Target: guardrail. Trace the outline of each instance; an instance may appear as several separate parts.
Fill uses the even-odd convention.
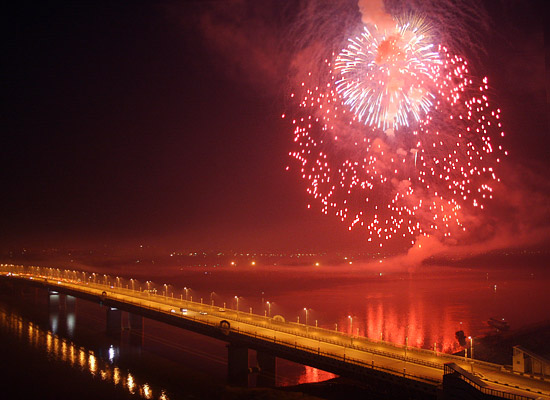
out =
[[[167,298],[156,294],[151,294],[147,296],[148,301],[156,301],[159,305],[158,311],[164,312],[172,314],[170,311],[162,310],[161,306],[173,306],[177,308],[182,304],[186,304],[187,308],[192,311],[209,310],[211,315],[224,319],[258,327],[267,328],[278,332],[331,344],[372,354],[386,357],[402,361],[426,366],[442,370],[443,364],[428,361],[389,352],[366,347],[337,340],[332,340],[329,338],[305,333],[298,330],[286,329],[271,320],[260,322],[255,321],[251,318],[239,318],[239,314],[245,314],[235,310],[230,311],[238,315],[232,318],[231,313],[220,313],[212,310],[219,307],[183,300]],[[110,296],[118,299],[115,292],[112,291],[113,288],[109,288]],[[176,313],[177,316],[190,319],[191,317]],[[129,289],[117,288],[117,290],[124,291]],[[94,286],[100,286],[99,291],[104,286],[95,284]],[[131,304],[137,304],[133,302],[128,302]],[[144,305],[140,303],[140,306],[144,307]],[[134,295],[129,297],[138,297]],[[286,323],[290,325],[295,323]],[[327,332],[332,334],[331,330]],[[258,317],[263,318],[260,316],[253,316]]]
[[[373,360],[369,363],[359,359],[326,351],[321,351],[320,347],[307,346],[302,344],[298,344],[297,341],[292,342],[281,338],[277,339],[276,335],[272,336],[246,330],[242,330],[238,327],[232,331],[254,339],[261,339],[264,341],[286,346],[289,349],[296,349],[308,352],[312,355],[327,357],[332,359],[361,367],[389,373],[411,379],[427,381],[434,384],[439,384],[441,380],[417,374],[412,374],[393,368],[376,365]],[[195,316],[176,314],[161,306],[155,307],[139,302],[131,302],[123,301],[129,304],[138,305],[143,308],[169,315],[200,322],[204,324],[215,328],[219,328],[219,323]],[[127,299],[112,292],[108,297],[121,301]],[[279,330],[278,332],[296,336],[293,331]],[[250,325],[246,320],[226,318],[233,321],[245,323]],[[225,315],[215,316],[224,319]]]
[[[345,355],[345,349],[352,349],[361,351],[372,350],[335,341],[317,336],[297,334],[296,330],[286,329],[274,324],[258,323],[249,318],[239,318],[237,311],[237,317],[233,318],[225,313],[210,313],[221,320],[225,319],[254,327],[269,329],[282,334],[314,340],[343,347],[344,355],[320,349],[320,346],[309,346],[279,337],[264,334],[247,329],[233,328],[232,330],[238,334],[284,346],[290,349],[296,349],[308,352],[309,354],[331,359],[360,367],[389,373],[411,379],[426,381],[436,385],[442,381],[429,377],[375,364],[373,359],[370,363],[363,360]],[[161,300],[166,300],[163,296],[151,295],[137,297],[135,291],[132,296],[122,293],[117,293],[118,290],[125,291],[125,289],[113,288],[98,284],[92,284],[85,282],[74,282],[63,279],[53,279],[43,276],[39,277],[26,274],[12,274],[25,279],[41,280],[51,285],[118,301],[152,311],[201,323],[215,328],[219,328],[219,321],[210,321],[205,317],[193,315],[184,315],[179,312],[171,312],[175,305]],[[212,307],[199,303],[184,301],[188,306],[189,310],[197,312]],[[382,355],[390,358],[404,360],[403,356],[398,357],[394,354],[378,350],[369,351],[373,354]],[[420,363],[429,366],[434,363],[422,360],[412,359],[407,357],[407,361]]]
[[[486,386],[483,382],[472,376],[454,363],[449,363],[444,365],[444,375],[452,375],[464,381],[482,393],[501,398],[515,400],[532,400],[536,397],[525,396],[513,393],[506,392],[495,389],[490,388]]]
[[[375,346],[382,345],[400,352],[418,354],[424,354],[439,359],[464,362],[465,358],[430,350],[396,344],[383,341],[377,341],[364,337],[352,336],[339,332],[327,329],[288,322],[283,324],[295,326],[295,329],[285,329],[280,322],[275,322],[272,318],[254,314],[249,314],[235,310],[222,314],[215,311],[217,307],[210,305],[156,294],[149,291],[138,291],[131,289],[94,282],[72,280],[58,276],[41,275],[40,278],[57,280],[61,282],[65,281],[74,284],[106,290],[112,292],[126,292],[133,298],[145,298],[143,293],[147,293],[147,299],[151,301],[155,300],[160,304],[169,306],[180,307],[183,303],[189,308],[195,310],[208,310],[214,316],[254,326],[268,328],[272,330],[360,351],[376,355],[443,370],[443,363],[431,361],[383,350],[368,347],[369,343]],[[2,265],[2,270],[27,276],[38,276],[28,272],[26,267],[18,266]],[[482,366],[501,371],[503,366],[478,360],[468,360],[475,365]],[[242,318],[243,315],[251,315],[247,318]],[[335,340],[330,337],[337,337]],[[235,317],[229,315],[233,313]]]

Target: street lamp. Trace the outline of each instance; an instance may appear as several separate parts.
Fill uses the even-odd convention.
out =
[[[237,296],[235,296],[236,302],[236,310],[239,311],[239,297]]]
[[[307,327],[308,321],[308,309],[306,308],[304,308],[305,314],[305,324]]]
[[[210,295],[211,305],[214,306],[214,301],[213,296],[215,292],[211,292]]]
[[[165,298],[167,297],[168,285],[166,284],[163,285],[165,289],[164,293],[165,291]]]
[[[188,292],[189,288],[185,287],[184,288],[186,295],[186,302],[188,299]]]
[[[474,357],[474,338],[471,336],[468,337],[468,338],[470,341],[470,357],[473,361]]]
[[[350,330],[352,336],[353,334],[353,317],[350,315],[348,315],[348,317],[350,321]]]
[[[271,302],[267,301],[266,303],[268,306],[268,316],[271,317]]]

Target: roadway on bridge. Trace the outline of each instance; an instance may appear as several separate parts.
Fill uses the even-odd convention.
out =
[[[506,371],[503,366],[432,351],[428,350],[401,346],[381,341],[374,341],[366,338],[351,336],[338,332],[291,322],[277,321],[268,317],[170,297],[153,294],[147,291],[141,291],[86,282],[78,282],[67,280],[54,280],[44,277],[25,275],[18,275],[23,278],[47,282],[49,285],[63,287],[98,296],[105,292],[108,298],[188,319],[216,326],[223,320],[229,321],[232,329],[249,336],[294,347],[368,367],[372,367],[396,374],[404,374],[409,378],[436,384],[442,381],[444,362],[454,362],[465,370],[473,373],[493,389],[535,398],[550,399],[550,382],[519,375]]]

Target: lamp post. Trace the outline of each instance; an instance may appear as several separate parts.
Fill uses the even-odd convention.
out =
[[[184,288],[186,295],[186,302],[188,299],[188,292],[189,288],[185,287]]]
[[[305,324],[307,327],[308,323],[308,309],[306,308],[304,308],[305,314]]]
[[[474,356],[474,338],[471,336],[468,337],[468,338],[470,341],[470,357],[472,360],[473,362]]]
[[[214,292],[211,292],[210,295],[211,305],[214,306],[214,300],[213,298]]]
[[[271,302],[267,301],[266,303],[268,307],[268,316],[271,317]]]
[[[233,297],[236,299],[236,311],[239,311],[239,297],[237,296]]]
[[[350,320],[350,330],[352,336],[353,334],[353,317],[350,315],[348,315],[348,319]]]
[[[167,298],[168,285],[166,284],[162,285],[164,286],[165,290],[164,289],[165,298]]]

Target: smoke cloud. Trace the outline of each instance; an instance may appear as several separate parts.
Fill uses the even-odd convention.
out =
[[[362,16],[362,21],[364,24],[375,25],[380,29],[384,30],[384,29],[388,30],[394,28],[395,24],[394,20],[390,14],[386,12],[383,0],[359,0],[358,3],[359,10]]]

